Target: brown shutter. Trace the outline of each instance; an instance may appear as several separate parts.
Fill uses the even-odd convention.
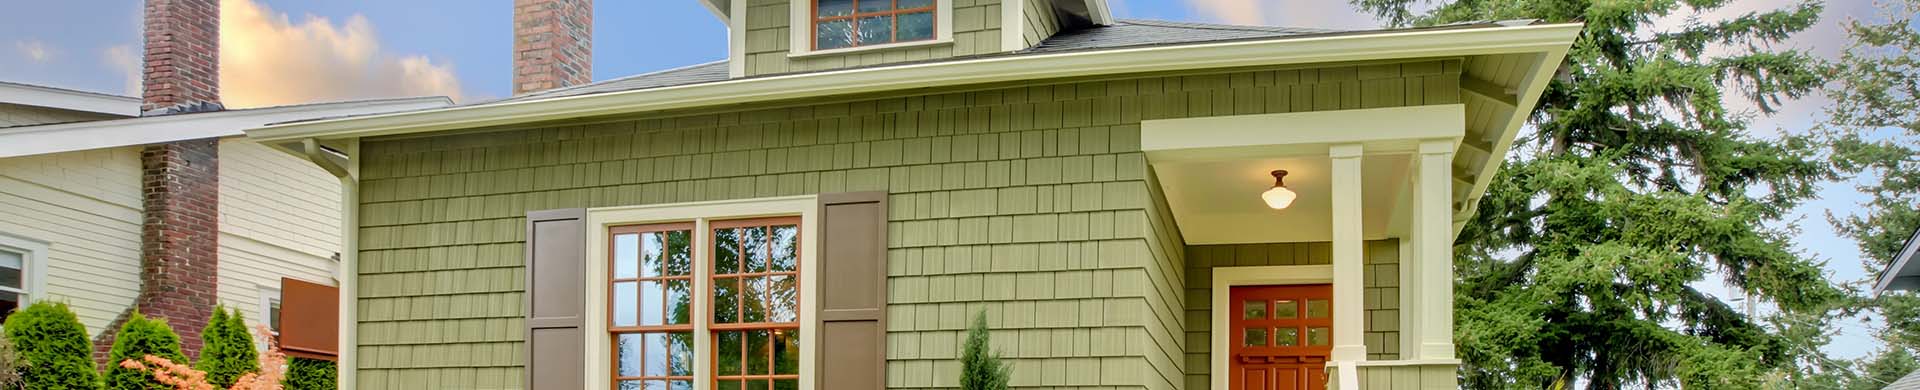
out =
[[[283,352],[290,356],[334,361],[338,354],[338,288],[289,278],[283,278],[281,282],[281,327],[279,339]],[[263,318],[269,314],[262,313]]]
[[[887,289],[886,270],[887,221],[886,192],[853,193],[824,194],[820,196],[821,266],[820,285],[834,287],[821,289],[819,309],[821,324],[818,356],[820,389],[879,389],[885,386],[885,310]]]
[[[586,226],[584,209],[563,209],[528,212],[525,249],[527,260],[524,309],[527,313],[526,352],[526,389],[579,389],[584,387],[585,354],[583,332]]]

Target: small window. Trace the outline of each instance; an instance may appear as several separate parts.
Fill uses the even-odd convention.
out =
[[[26,267],[28,260],[28,253],[21,251],[12,251],[0,246],[0,322],[21,306],[27,301],[26,274]]]
[[[281,304],[282,298],[280,290],[274,288],[262,286],[260,289],[260,300],[259,313],[268,326],[269,330],[278,335],[281,330]]]
[[[818,50],[827,50],[894,43],[931,40],[936,36],[936,0],[814,0],[812,21],[814,33],[813,49]]]

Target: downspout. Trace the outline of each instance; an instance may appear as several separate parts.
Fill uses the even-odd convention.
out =
[[[306,158],[340,179],[341,185],[340,235],[341,250],[335,276],[338,286],[338,354],[336,364],[338,389],[348,390],[357,389],[357,275],[359,211],[358,192],[359,156],[360,139],[356,138],[343,140],[339,150],[322,146],[315,139],[307,138],[300,141],[301,150]]]

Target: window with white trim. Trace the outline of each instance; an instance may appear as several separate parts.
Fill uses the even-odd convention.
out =
[[[49,245],[44,242],[32,240],[0,233],[0,323],[15,310],[23,307],[44,294],[45,278],[45,264]]]
[[[281,329],[280,319],[281,307],[281,291],[276,288],[262,286],[260,289],[260,301],[259,312],[263,322],[267,324],[270,331],[278,335]]]
[[[815,51],[906,42],[934,40],[938,26],[936,20],[936,0],[813,0],[812,21]]]
[[[800,366],[800,216],[791,216],[609,226],[607,230],[607,330],[611,338],[612,388],[620,390],[691,389],[696,381],[704,381],[716,390],[799,390]],[[700,349],[710,351],[703,357],[695,352]]]

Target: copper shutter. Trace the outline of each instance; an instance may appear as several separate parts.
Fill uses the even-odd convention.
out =
[[[282,313],[279,339],[282,349],[287,355],[313,359],[336,360],[338,352],[338,288],[289,278],[283,278],[281,282],[281,301]],[[269,314],[262,313],[263,317]]]
[[[886,233],[886,193],[882,192],[820,194],[820,286],[834,286],[821,289],[819,308],[821,342],[817,343],[818,377],[821,389],[879,389],[884,387],[885,375]]]
[[[584,209],[563,209],[529,212],[527,217],[526,250],[526,291],[524,304],[526,312],[526,389],[579,389],[584,387],[585,357],[583,328],[586,226]]]

